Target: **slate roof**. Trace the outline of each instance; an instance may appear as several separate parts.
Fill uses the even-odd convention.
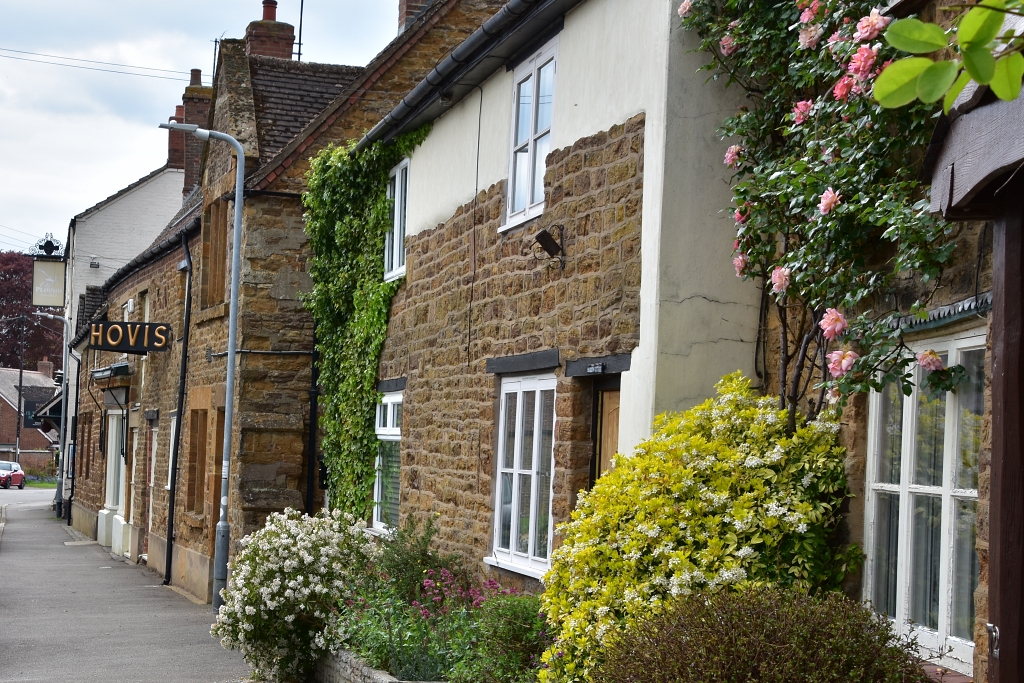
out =
[[[76,334],[86,329],[88,324],[104,304],[106,299],[106,295],[102,286],[87,285],[85,294],[79,294],[78,314],[76,322]]]
[[[249,59],[251,80],[255,106],[261,165],[276,155],[340,94],[363,71],[362,67],[302,62],[250,54]]]
[[[40,372],[25,370],[23,382],[26,400],[45,400],[51,397],[59,390],[52,378]],[[19,372],[18,368],[0,368],[0,397],[12,406],[18,406],[18,386]]]

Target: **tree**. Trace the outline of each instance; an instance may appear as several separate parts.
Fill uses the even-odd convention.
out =
[[[18,317],[25,315],[24,356],[25,369],[35,370],[37,362],[47,358],[54,362],[56,370],[61,368],[63,332],[57,323],[33,315],[37,310],[62,315],[60,309],[35,307],[31,305],[33,257],[14,251],[0,251],[0,324],[0,367],[18,367],[20,347],[22,340],[22,325]]]

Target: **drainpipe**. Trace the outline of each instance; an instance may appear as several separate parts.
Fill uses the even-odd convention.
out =
[[[187,131],[202,140],[214,139],[229,143],[233,147],[236,157],[236,171],[232,258],[227,367],[225,387],[225,419],[220,514],[217,526],[214,565],[213,608],[216,613],[224,602],[220,592],[226,588],[230,530],[228,519],[229,479],[231,453],[236,364],[238,304],[240,279],[240,264],[243,204],[244,200],[245,160],[244,149],[238,140],[225,133],[203,129],[194,124],[174,123],[160,124],[160,128]]]
[[[184,424],[183,416],[184,400],[187,373],[188,351],[192,298],[192,262],[187,240],[186,232],[182,231],[181,236],[184,258],[183,265],[186,275],[185,305],[179,376],[179,387],[176,412],[176,427],[174,435],[174,442],[171,446],[170,482],[165,562],[164,585],[169,585],[171,581],[174,528],[174,518],[177,472],[177,463]]]
[[[316,349],[316,325],[314,322],[313,335],[313,345],[311,371],[311,384],[309,393],[310,405],[307,467],[306,514],[312,516],[314,513],[315,472],[318,470],[317,451],[318,411],[318,382],[319,378],[318,361],[318,353]]]
[[[71,475],[70,479],[71,487],[70,494],[66,504],[66,511],[67,526],[72,526],[72,512],[71,508],[75,492],[75,484],[77,476],[77,470],[75,466],[75,459],[77,455],[78,433],[78,424],[77,420],[79,413],[81,395],[80,390],[81,357],[75,358],[69,349],[69,358],[74,359],[76,363],[76,370],[75,379],[76,393],[75,416],[72,425],[72,433],[71,437],[74,444],[73,450],[69,453],[70,459],[67,464]]]

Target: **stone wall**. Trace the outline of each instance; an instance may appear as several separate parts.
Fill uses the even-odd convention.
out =
[[[408,378],[404,400],[401,451],[401,518],[439,513],[439,539],[444,549],[478,562],[491,548],[499,377],[486,372],[487,359],[557,348],[562,360],[630,353],[639,341],[640,234],[643,175],[644,115],[549,154],[545,178],[546,210],[540,218],[500,233],[505,211],[505,183],[494,185],[440,226],[408,238],[406,281],[394,298],[379,374],[381,379]],[[566,377],[559,367],[556,391],[555,469],[552,506],[555,524],[567,519],[579,490],[588,485],[591,453],[592,380]],[[564,227],[565,268],[553,263],[533,243],[540,228]],[[515,583],[519,577],[507,576],[501,580]]]
[[[398,679],[383,671],[373,669],[367,665],[354,654],[346,650],[342,650],[335,654],[324,656],[318,661],[316,671],[313,679],[315,683],[401,683]]]

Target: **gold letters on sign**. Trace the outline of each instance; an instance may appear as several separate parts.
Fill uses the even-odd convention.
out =
[[[91,324],[88,348],[132,354],[144,354],[169,350],[173,335],[169,324],[161,323],[98,322]]]

